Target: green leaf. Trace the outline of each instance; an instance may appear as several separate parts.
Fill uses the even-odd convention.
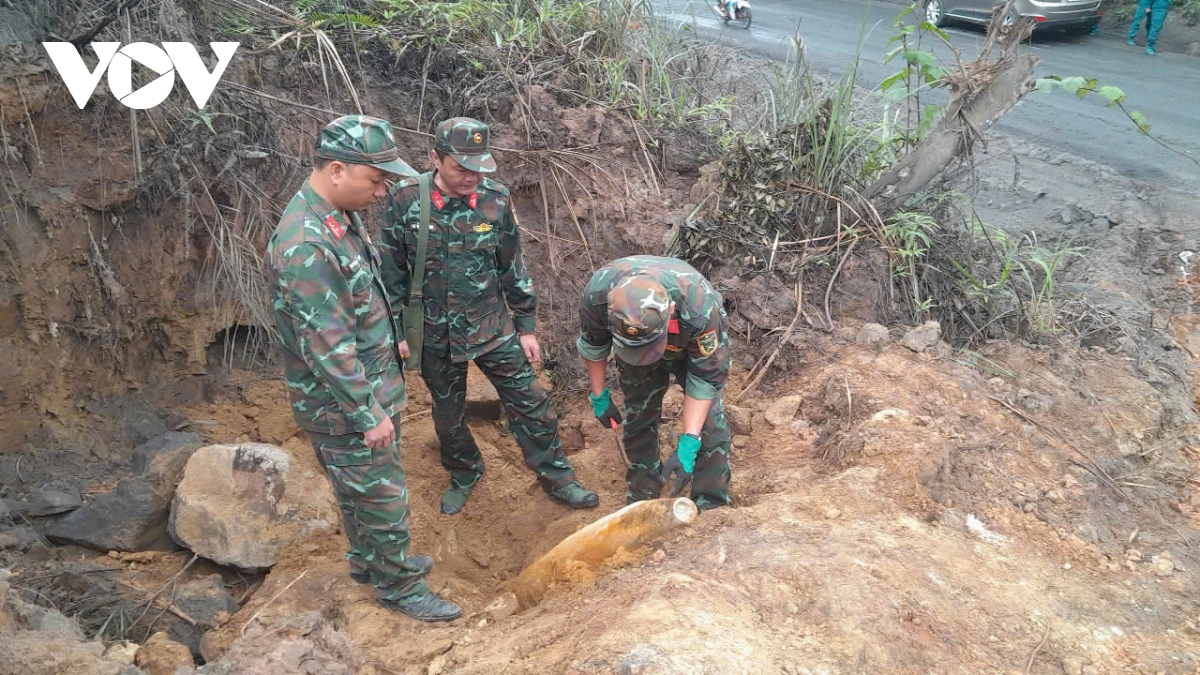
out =
[[[1036,90],[1043,93],[1048,93],[1062,87],[1061,79],[1053,76],[1037,79],[1035,86]]]
[[[897,15],[896,18],[898,20],[903,18],[915,12],[917,5],[914,3],[904,10]]]
[[[911,64],[923,67],[937,67],[938,65],[936,58],[932,53],[923,51],[911,50],[904,50],[904,59]]]
[[[1135,122],[1142,133],[1149,133],[1151,127],[1144,116],[1139,111],[1133,111],[1129,113],[1129,117]]]
[[[1099,89],[1099,94],[1101,95],[1109,101],[1108,105],[1111,106],[1121,103],[1125,100],[1125,95],[1122,90],[1114,86],[1104,86]]]
[[[883,63],[886,64],[893,60],[895,57],[903,51],[903,47],[896,47],[888,52],[885,56]]]
[[[885,79],[881,84],[882,91],[887,91],[896,84],[904,82],[908,73],[906,71],[900,71]]]
[[[1080,89],[1084,88],[1087,84],[1087,80],[1082,77],[1068,77],[1061,81],[1061,88],[1068,93],[1078,93]]]
[[[920,23],[921,29],[939,36],[944,40],[949,41],[949,36],[944,30],[927,21]]]

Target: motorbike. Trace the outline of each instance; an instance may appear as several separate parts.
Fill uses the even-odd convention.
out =
[[[734,7],[734,16],[731,17],[728,12],[728,3],[718,0],[718,4],[711,6],[713,10],[723,22],[727,24],[732,23],[740,26],[744,29],[749,29],[752,20],[750,3],[746,0],[735,0]]]

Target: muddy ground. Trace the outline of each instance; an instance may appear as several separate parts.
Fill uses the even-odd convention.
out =
[[[708,513],[682,534],[618,556],[607,568],[560,585],[538,606],[519,613],[492,605],[522,568],[577,528],[623,505],[622,467],[612,436],[590,417],[571,349],[575,298],[591,267],[617,255],[657,251],[694,206],[691,190],[712,147],[691,133],[662,133],[658,152],[622,116],[599,108],[565,109],[550,91],[535,89],[492,110],[504,179],[517,194],[531,271],[542,297],[539,324],[555,368],[543,374],[554,387],[571,461],[602,500],[597,512],[572,512],[545,499],[501,422],[471,423],[490,470],[460,517],[436,513],[444,482],[424,386],[413,377],[402,435],[412,509],[413,551],[435,557],[432,586],[465,608],[464,618],[444,626],[419,625],[384,610],[346,575],[343,537],[334,531],[297,543],[265,575],[219,566],[180,550],[118,554],[60,545],[42,536],[50,516],[9,517],[0,561],[15,596],[70,616],[119,661],[119,638],[141,643],[163,630],[209,672],[515,673],[1090,673],[1194,673],[1200,671],[1196,600],[1195,359],[1200,353],[1193,270],[1179,254],[1199,247],[1195,197],[1133,182],[1087,160],[993,139],[974,184],[963,186],[982,218],[1017,236],[1073,240],[1088,250],[1064,271],[1062,311],[1093,311],[1093,328],[1041,340],[916,351],[900,343],[910,327],[894,323],[871,253],[852,259],[831,297],[835,331],[803,327],[761,385],[742,393],[767,341],[738,339],[728,396],[737,406],[733,461],[733,507]],[[255,338],[262,334],[228,299],[210,297],[205,227],[183,228],[199,204],[174,197],[158,202],[130,177],[128,119],[98,113],[85,128],[32,58],[5,80],[20,83],[29,122],[11,137],[0,267],[0,369],[0,496],[21,502],[49,487],[90,500],[130,472],[135,447],[170,431],[196,432],[208,442],[262,441],[283,447],[298,466],[320,473],[310,449],[290,418],[279,367]],[[728,271],[719,271],[738,336],[788,325],[795,300]],[[18,631],[4,637],[23,646],[0,657],[0,672],[29,672],[65,648]],[[244,170],[275,210],[302,173],[268,162]],[[314,81],[262,62],[235,76],[290,97]],[[321,116],[273,107],[296,132],[271,151],[301,156]],[[399,122],[411,113],[411,101],[378,96],[367,105]],[[408,156],[421,156],[423,137],[408,133],[400,141]],[[675,392],[664,409],[670,427],[682,396]],[[148,130],[143,153],[165,158]],[[885,341],[866,321],[892,322]],[[328,501],[327,487],[317,482],[313,499]],[[168,587],[168,607],[150,595]],[[587,147],[590,162],[569,154]]]

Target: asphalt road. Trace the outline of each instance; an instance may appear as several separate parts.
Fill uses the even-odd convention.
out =
[[[778,60],[786,59],[791,49],[791,36],[798,32],[806,42],[808,58],[819,71],[840,76],[852,62],[862,36],[859,85],[873,88],[900,68],[895,62],[883,65],[888,38],[895,33],[892,20],[904,7],[894,4],[861,0],[752,0],[753,25],[748,31],[723,26],[702,0],[656,0],[659,13],[669,19],[694,26],[700,35],[740,46],[745,52]],[[1161,52],[1153,58],[1119,40],[1049,34],[1035,36],[1029,49],[1041,59],[1038,75],[1085,76],[1119,87],[1127,94],[1127,106],[1144,114],[1152,126],[1152,133],[1171,146],[1200,160],[1200,58]],[[1060,91],[1052,93],[1032,92],[996,125],[996,131],[1112,166],[1123,175],[1176,188],[1194,188],[1200,180],[1200,166],[1143,137],[1117,108],[1107,108],[1098,96],[1082,100]],[[962,50],[964,61],[973,57],[984,36],[981,28],[953,24],[948,30],[953,44]]]

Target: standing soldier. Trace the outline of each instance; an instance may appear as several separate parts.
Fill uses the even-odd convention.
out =
[[[351,547],[347,555],[355,581],[374,584],[380,605],[423,621],[447,621],[461,616],[460,608],[435,596],[422,579],[434,562],[427,556],[409,556],[408,499],[400,458],[399,415],[405,401],[402,356],[380,274],[380,258],[357,212],[386,195],[388,175],[411,176],[414,170],[399,159],[389,123],[366,116],[341,117],[324,128],[316,141],[314,170],[287,206],[269,244],[269,276],[275,320],[284,346],[286,377],[295,421],[306,431],[335,490]]]
[[[581,298],[581,333],[576,346],[587,365],[594,413],[604,427],[616,429],[623,421],[605,385],[607,361],[611,350],[617,356],[621,387],[625,397],[624,445],[629,463],[626,476],[628,503],[655,498],[664,483],[675,475],[674,497],[691,481],[691,497],[702,511],[729,504],[729,453],[731,437],[721,399],[731,365],[722,299],[710,282],[691,266],[677,259],[651,256],[632,256],[611,262],[594,273]],[[658,431],[662,402],[672,374],[686,392],[682,412],[683,435],[665,465],[660,462]]]
[[[409,303],[402,318],[413,353],[410,367],[419,367],[433,398],[432,414],[440,444],[442,464],[450,472],[450,484],[441,501],[441,512],[450,515],[460,512],[485,469],[482,455],[464,419],[468,361],[473,360],[496,388],[507,412],[510,430],[545,491],[554,500],[576,508],[595,508],[599,496],[581,486],[562,450],[555,413],[530,364],[540,362],[540,347],[536,335],[536,298],[520,252],[519,226],[508,189],[481,176],[497,169],[488,147],[488,126],[471,118],[453,118],[439,124],[430,156],[436,170],[431,175],[403,180],[393,188],[383,222],[384,280],[395,303]]]

